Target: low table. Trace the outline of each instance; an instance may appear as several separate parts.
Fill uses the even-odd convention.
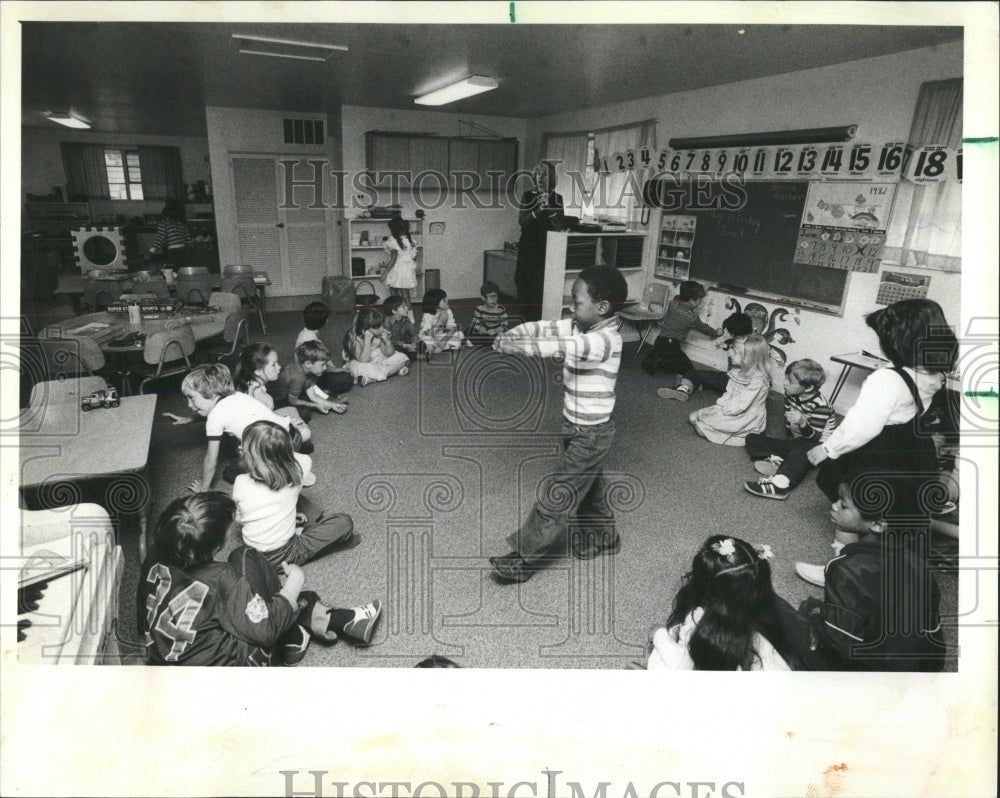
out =
[[[57,296],[69,296],[75,308],[79,311],[79,298],[83,295],[87,279],[87,275],[77,274],[63,274],[58,276],[58,286],[53,294]],[[266,271],[254,272],[254,279],[258,293],[263,301],[266,287],[272,284]],[[137,281],[123,273],[121,281],[128,292],[142,293],[142,281]],[[223,275],[216,273],[209,273],[213,288],[219,289]],[[172,294],[176,292],[175,283],[170,283],[168,287]]]
[[[20,411],[19,470],[20,489],[26,509],[51,509],[89,500],[102,505],[114,516],[138,518],[140,533],[139,542],[140,558],[146,555],[146,517],[152,492],[145,474],[157,398],[154,394],[122,398],[120,407],[83,411],[79,402],[43,402]],[[96,495],[82,496],[88,490]]]
[[[138,324],[129,323],[127,314],[113,314],[105,312],[94,312],[61,320],[39,330],[39,338],[74,338],[72,331],[91,323],[108,324],[110,332],[105,336],[98,335],[88,336],[96,339],[104,352],[113,354],[131,351],[141,351],[143,347],[132,347],[124,348],[112,346],[111,341],[134,332],[142,333],[147,335],[168,329],[169,318],[144,319]],[[225,328],[227,314],[222,311],[211,313],[179,313],[178,317],[182,316],[188,320],[196,342],[221,335]]]

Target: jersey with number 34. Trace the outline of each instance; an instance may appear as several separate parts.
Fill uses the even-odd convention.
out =
[[[143,569],[138,590],[137,610],[140,630],[144,633],[149,664],[174,664],[216,666],[270,665],[271,652],[278,638],[293,622],[296,611],[283,596],[276,595],[268,600],[252,589],[248,581],[230,563],[213,561],[193,568],[188,572],[160,562],[153,562]]]

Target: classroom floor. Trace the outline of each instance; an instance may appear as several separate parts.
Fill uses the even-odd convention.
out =
[[[623,547],[619,555],[584,563],[564,556],[523,585],[500,585],[491,577],[487,557],[508,552],[504,539],[530,510],[539,481],[556,463],[562,396],[561,369],[550,362],[502,356],[485,349],[438,355],[407,375],[351,391],[347,414],[315,417],[311,424],[316,448],[313,459],[318,482],[305,493],[317,504],[352,515],[362,544],[305,565],[306,583],[329,603],[351,606],[379,598],[385,608],[372,645],[361,649],[342,641],[328,648],[313,643],[301,666],[409,667],[435,652],[476,668],[620,668],[643,657],[649,628],[664,621],[682,577],[700,543],[711,533],[728,533],[771,546],[774,589],[795,606],[806,597],[823,595],[794,575],[796,560],[821,563],[829,558],[832,535],[827,502],[809,477],[785,502],[757,499],[744,492],[742,482],[756,476],[743,449],[710,444],[692,433],[687,414],[716,400],[712,393],[700,392],[685,404],[657,398],[657,382],[640,371],[634,343],[627,343],[618,385],[617,437],[607,464]],[[174,426],[161,412],[188,413],[175,383],[160,390],[149,468],[153,500],[149,523],[199,473],[205,442],[203,425]],[[934,540],[949,644],[956,640],[957,584],[954,540]],[[122,640],[138,653],[134,601],[138,564],[134,535],[123,539],[127,559],[121,593],[120,620]],[[297,310],[269,314],[267,339],[286,363],[302,320]],[[338,313],[321,334],[339,358],[339,342],[351,316]],[[782,425],[780,396],[771,394],[769,431],[775,435]],[[451,303],[463,327],[479,299]],[[251,323],[251,340],[259,340],[259,327]]]

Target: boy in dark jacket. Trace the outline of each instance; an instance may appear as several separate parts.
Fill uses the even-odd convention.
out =
[[[839,555],[826,565],[824,599],[809,598],[800,605],[798,618],[786,618],[789,635],[807,670],[912,671],[934,672],[942,670],[946,655],[939,614],[940,591],[926,561],[930,535],[928,513],[918,494],[925,480],[922,476],[864,472],[841,484],[837,501],[831,507],[831,519],[839,528],[862,534],[861,541],[845,546]]]

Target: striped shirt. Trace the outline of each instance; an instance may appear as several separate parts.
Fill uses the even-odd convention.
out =
[[[503,306],[499,305],[492,308],[484,304],[479,306],[474,310],[472,323],[468,333],[475,335],[484,335],[493,336],[506,331],[508,324],[507,312]]]
[[[791,410],[795,410],[803,414],[808,421],[808,426],[801,428],[790,425],[786,420],[786,427],[793,438],[812,440],[822,443],[828,439],[838,423],[833,411],[826,398],[821,395],[818,390],[812,396],[805,393],[794,396],[785,395],[784,402],[784,409],[786,413]]]
[[[686,302],[682,302],[675,298],[669,301],[664,318],[659,322],[660,328],[659,337],[675,339],[682,342],[692,328],[713,339],[716,335],[716,331],[700,319],[697,309]]]
[[[193,242],[185,224],[177,220],[165,219],[159,222],[153,245],[161,251],[190,246]]]
[[[495,346],[500,352],[540,357],[564,356],[563,377],[565,390],[563,414],[569,423],[582,426],[601,424],[609,421],[615,404],[615,386],[621,361],[622,343],[615,316],[599,322],[586,332],[582,332],[573,320],[529,322],[518,326],[508,332],[498,335]]]

